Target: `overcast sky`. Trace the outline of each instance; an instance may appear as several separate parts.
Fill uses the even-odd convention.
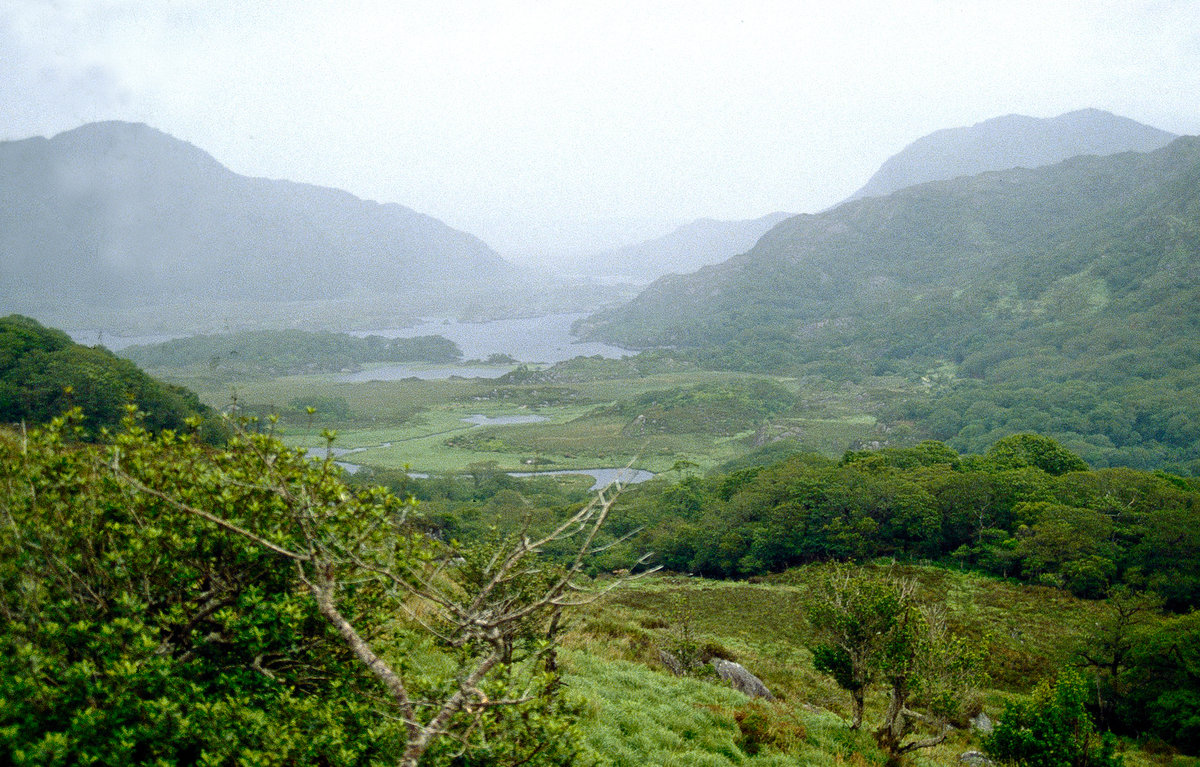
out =
[[[1011,113],[1048,117],[1084,107],[1100,108],[1178,133],[1200,134],[1200,2],[931,1],[639,2],[329,2],[325,0],[56,0],[0,2],[0,139],[48,136],[100,118],[142,121],[198,146],[238,173],[337,186],[362,197],[404,204],[480,236],[504,254],[519,259],[569,251],[589,251],[655,236],[696,217],[751,218],[775,211],[812,212],[839,201],[860,186],[885,159],[924,134]]]

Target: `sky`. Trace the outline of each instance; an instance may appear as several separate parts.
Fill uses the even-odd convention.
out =
[[[1081,108],[1099,108],[1180,134],[1200,134],[1200,1],[1151,2],[985,0],[638,2],[223,0],[4,0],[0,5],[0,140],[52,135],[98,119],[140,121],[197,145],[237,173],[339,187],[367,199],[403,204],[477,235],[510,259],[532,263],[597,251],[654,237],[695,218],[748,219],[776,211],[815,212],[838,202],[863,184],[882,162],[924,134],[1014,113],[1046,118]]]

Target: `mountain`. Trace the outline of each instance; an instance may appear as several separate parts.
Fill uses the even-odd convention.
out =
[[[1092,463],[1150,466],[1200,456],[1200,137],[1183,137],[1154,152],[1077,157],[1053,166],[996,172],[909,187],[885,197],[858,199],[821,214],[794,216],[771,229],[749,252],[691,275],[661,278],[626,306],[595,314],[578,325],[584,335],[634,347],[673,346],[714,367],[815,374],[848,379],[873,374],[903,375],[916,382],[953,379],[936,397],[900,409],[898,418],[921,421],[929,434],[971,451],[1013,429],[1059,433]]]
[[[967,127],[940,130],[915,141],[885,162],[866,184],[848,199],[889,195],[896,190],[922,183],[1020,167],[1034,168],[1057,163],[1077,155],[1106,155],[1129,151],[1146,152],[1160,148],[1176,138],[1174,134],[1096,109],[1085,109],[1067,113],[1054,118],[1037,118],[1020,115],[1009,115],[995,118]]]
[[[517,281],[517,271],[480,240],[403,206],[366,201],[340,190],[284,181],[245,177],[232,172],[202,150],[140,123],[92,123],[56,136],[0,143],[0,296],[15,304],[129,305],[199,300],[258,301],[333,299],[369,294],[408,295],[423,289],[451,295],[456,291],[479,293],[491,286]]]
[[[777,212],[756,219],[748,220],[718,220],[707,218],[698,219],[658,238],[593,255],[585,259],[575,267],[580,273],[609,282],[624,282],[646,284],[666,274],[691,272],[703,266],[718,263],[751,248],[759,238],[775,225],[794,214]]]

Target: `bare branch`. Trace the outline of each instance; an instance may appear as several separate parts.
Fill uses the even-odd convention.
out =
[[[144,484],[119,468],[115,460],[106,466],[118,478],[138,491],[161,500],[177,510],[205,520],[221,528],[254,542],[275,553],[293,560],[306,561],[311,558],[307,555],[297,553],[276,544],[223,518],[182,502],[158,490]]]

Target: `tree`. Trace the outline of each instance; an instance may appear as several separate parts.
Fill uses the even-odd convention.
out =
[[[889,571],[877,572],[837,563],[824,569],[808,598],[806,613],[820,640],[813,648],[814,666],[851,693],[854,715],[851,728],[858,729],[863,717],[865,691],[876,680],[888,684],[888,707],[874,737],[892,762],[898,762],[905,754],[942,743],[950,732],[949,722],[963,714],[970,689],[978,679],[982,652],[950,632],[941,605],[920,603],[916,598],[916,584]],[[932,733],[921,739],[905,739],[922,724]]]
[[[1104,604],[1105,611],[1101,620],[1096,623],[1095,629],[1076,652],[1081,665],[1106,674],[1109,679],[1115,679],[1125,667],[1138,639],[1138,633],[1143,627],[1153,624],[1163,609],[1163,599],[1152,592],[1136,592],[1123,585],[1113,588]]]
[[[951,721],[962,720],[971,704],[973,692],[982,675],[980,671],[984,650],[950,631],[943,605],[939,604],[911,605],[900,617],[879,660],[880,674],[889,684],[888,705],[882,725],[875,732],[876,740],[894,764],[907,753],[941,744],[951,732]],[[920,723],[933,732],[926,737],[905,741]]]
[[[93,434],[102,426],[116,427],[124,416],[126,403],[133,400],[147,413],[145,424],[154,430],[165,428],[183,429],[186,417],[197,415],[204,417],[206,438],[219,442],[228,436],[207,406],[202,405],[195,394],[182,387],[165,384],[153,379],[131,362],[117,357],[102,347],[86,347],[73,343],[63,331],[43,327],[33,319],[17,315],[0,318],[0,423],[44,423],[71,407],[79,407],[83,412],[85,424]]]
[[[1135,732],[1148,732],[1191,755],[1200,754],[1200,612],[1194,611],[1184,615],[1169,616],[1156,623],[1140,627],[1134,636],[1129,654],[1125,658],[1126,669],[1119,676],[1118,688],[1122,693],[1113,706],[1115,724]]]
[[[864,713],[864,698],[867,688],[874,681],[878,658],[890,633],[895,630],[898,618],[912,600],[912,584],[864,577],[851,565],[838,563],[824,568],[806,602],[806,615],[819,640],[811,649],[815,669],[832,677],[839,686],[850,693],[852,705],[851,729],[859,729]]]
[[[985,461],[997,470],[1004,470],[1028,467],[1038,468],[1053,476],[1057,476],[1074,471],[1087,471],[1089,467],[1081,458],[1065,448],[1052,438],[1029,433],[1010,435],[998,441],[984,454]]]
[[[343,483],[333,462],[314,463],[265,434],[240,434],[218,451],[170,430],[154,436],[130,418],[108,446],[71,444],[76,414],[41,431],[4,438],[4,523],[14,532],[0,544],[0,612],[6,619],[0,647],[6,685],[0,697],[23,704],[0,713],[0,753],[28,764],[106,760],[115,762],[245,760],[261,749],[295,747],[281,761],[356,763],[385,759],[405,765],[460,756],[498,764],[569,761],[572,745],[553,673],[552,651],[562,609],[589,599],[577,578],[615,499],[603,492],[542,536],[520,534],[494,550],[460,550],[426,537],[412,521],[412,505],[378,488],[354,492]],[[536,564],[541,549],[564,540],[576,540],[575,556],[557,571]],[[57,730],[47,731],[41,717],[57,717]],[[105,701],[102,715],[92,711],[99,693]],[[256,735],[246,723],[262,722]]]

